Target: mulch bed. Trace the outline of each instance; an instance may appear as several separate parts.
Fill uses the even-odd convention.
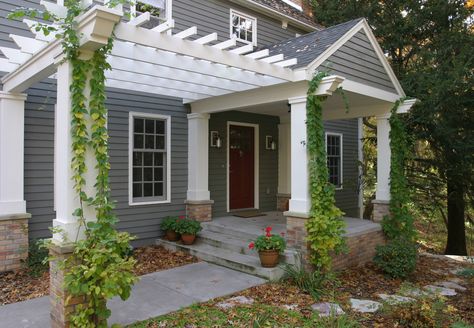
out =
[[[49,294],[49,272],[44,272],[41,276],[36,278],[31,276],[26,268],[15,272],[0,273],[0,305],[10,304],[43,296]],[[138,262],[134,270],[135,275],[139,276],[158,271],[165,270],[184,265],[197,262],[195,257],[182,252],[172,252],[167,250],[160,246],[148,246],[134,249],[134,255]]]

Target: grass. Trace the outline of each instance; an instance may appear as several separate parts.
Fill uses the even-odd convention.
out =
[[[128,326],[130,328],[143,328],[174,327],[178,328],[193,327],[242,327],[264,328],[275,327],[288,328],[297,327],[308,328],[313,327],[318,328],[329,327],[346,328],[361,327],[356,321],[347,316],[320,318],[315,314],[306,316],[297,311],[287,310],[280,307],[256,303],[258,304],[237,306],[231,309],[223,310],[208,304],[194,305],[177,312],[155,318]]]

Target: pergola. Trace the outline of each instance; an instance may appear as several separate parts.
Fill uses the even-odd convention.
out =
[[[152,29],[140,27],[150,20],[150,13],[145,13],[126,22],[122,20],[123,13],[121,8],[112,9],[96,5],[78,18],[78,32],[81,36],[81,52],[85,59],[95,50],[105,45],[113,32],[116,39],[109,61],[113,69],[106,74],[108,87],[131,90],[180,98],[192,108],[188,118],[188,161],[194,165],[188,165],[188,201],[209,201],[208,174],[208,121],[210,113],[234,109],[259,108],[283,102],[291,106],[291,122],[288,126],[287,162],[282,164],[282,170],[289,170],[287,188],[291,191],[290,212],[304,214],[309,212],[310,204],[308,185],[307,151],[301,141],[306,140],[306,100],[307,84],[317,67],[318,61],[303,69],[291,69],[297,62],[297,58],[286,58],[281,54],[270,56],[268,50],[254,51],[252,45],[237,47],[235,38],[216,44],[217,34],[213,33],[193,40],[188,39],[197,34],[196,26],[172,35],[174,21],[170,20]],[[62,228],[71,241],[75,235],[78,224],[72,214],[79,204],[72,183],[70,122],[71,96],[69,88],[72,79],[71,64],[63,59],[61,40],[36,30],[34,21],[24,19],[36,37],[32,38],[15,35],[9,35],[19,48],[0,47],[6,58],[0,58],[0,70],[9,73],[2,78],[3,88],[0,97],[0,214],[26,213],[23,191],[24,102],[27,97],[23,93],[32,85],[49,77],[57,79],[57,100],[55,122],[55,193],[56,215],[53,226]],[[316,94],[330,96],[341,85],[355,105],[348,115],[338,100],[329,100],[324,112],[325,119],[334,119],[378,115],[378,146],[379,150],[377,200],[389,201],[388,181],[390,164],[389,125],[387,119],[394,102],[405,95],[397,83],[398,95],[336,76],[325,77]],[[65,6],[41,0],[43,6],[60,17],[66,14]],[[362,20],[345,38],[369,26]],[[401,106],[399,112],[406,112],[414,102],[409,100]],[[92,182],[95,178],[95,171],[90,169],[85,180]],[[63,243],[63,235],[55,234],[53,239]],[[87,183],[89,189],[95,183]]]

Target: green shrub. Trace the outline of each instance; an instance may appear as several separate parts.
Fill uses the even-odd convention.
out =
[[[327,317],[319,317],[313,320],[311,324],[311,328],[357,328],[362,326],[355,320],[346,315],[331,315]]]
[[[470,268],[467,268],[463,269],[457,273],[459,275],[468,278],[474,278],[474,269]]]
[[[316,270],[311,272],[300,267],[293,265],[286,264],[282,266],[284,273],[282,280],[288,281],[297,287],[301,290],[311,295],[315,300],[319,300],[322,295],[325,291],[328,283],[335,280],[335,277],[330,273],[324,273]]]
[[[38,277],[48,270],[49,266],[48,261],[49,252],[45,240],[37,240],[35,241],[31,241],[29,245],[28,253],[28,257],[24,262],[28,270],[28,273],[33,277]]]
[[[164,231],[171,230],[176,232],[177,222],[179,219],[179,217],[175,216],[169,216],[165,218],[161,221],[160,228]]]
[[[415,270],[417,258],[417,248],[415,244],[403,238],[399,238],[391,241],[387,244],[376,248],[376,254],[374,258],[375,264],[387,274],[393,278],[405,278]]]
[[[203,230],[200,222],[192,219],[188,219],[187,218],[183,219],[178,219],[176,223],[176,229],[175,231],[181,234],[189,234],[196,235],[199,231]]]

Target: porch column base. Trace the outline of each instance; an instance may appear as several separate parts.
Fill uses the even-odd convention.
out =
[[[301,263],[299,263],[301,266],[308,270],[312,269],[309,259],[309,249],[307,241],[307,231],[305,226],[306,222],[309,217],[308,214],[302,213],[298,213],[287,211],[283,213],[286,217],[287,232],[286,236],[288,248],[295,250],[299,253]]]
[[[186,213],[187,217],[201,222],[206,222],[212,220],[212,206],[215,202],[212,200],[206,200],[198,201],[186,200],[185,202],[186,206]]]
[[[289,201],[291,198],[291,194],[278,193],[277,196],[277,210],[283,212],[288,211],[289,209]]]
[[[390,201],[384,200],[377,200],[377,199],[372,201],[373,207],[373,215],[372,220],[377,223],[380,223],[383,219],[386,216],[390,215],[389,206]]]
[[[22,260],[26,259],[28,255],[28,221],[31,216],[29,213],[23,213],[19,214],[9,214],[0,216],[0,272],[19,270],[22,265]]]
[[[86,302],[85,297],[72,297],[67,303],[66,301],[69,296],[69,294],[64,286],[64,282],[65,270],[60,267],[59,263],[71,256],[73,252],[73,246],[63,246],[55,245],[50,248],[50,255],[53,259],[50,263],[50,300],[51,308],[50,313],[51,323],[51,327],[56,328],[60,328],[69,327],[69,314],[72,313],[79,304],[85,304]]]

